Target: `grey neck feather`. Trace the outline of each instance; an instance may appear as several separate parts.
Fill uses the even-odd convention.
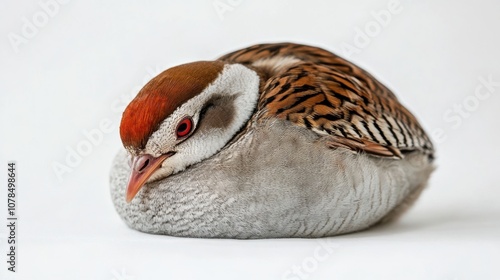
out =
[[[264,123],[252,124],[243,136],[212,157],[190,167],[184,171],[156,182],[146,184],[130,204],[125,203],[125,189],[130,171],[123,151],[115,159],[111,176],[111,195],[118,214],[131,228],[150,233],[192,237],[256,238],[287,237],[313,237],[328,236],[360,230],[375,224],[404,203],[408,197],[419,192],[425,184],[432,169],[425,156],[415,153],[399,161],[376,158],[361,154],[357,155],[343,149],[328,149],[315,133],[279,120]]]

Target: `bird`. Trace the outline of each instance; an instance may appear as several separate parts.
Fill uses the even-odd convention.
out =
[[[183,237],[251,239],[270,238],[319,238],[360,231],[395,220],[413,204],[425,188],[434,169],[434,146],[414,115],[402,105],[394,93],[362,68],[323,48],[293,43],[265,43],[237,50],[213,60],[190,62],[167,69],[149,81],[125,109],[122,115],[119,131],[123,146],[113,160],[110,176],[111,199],[119,216],[132,229],[147,233]]]

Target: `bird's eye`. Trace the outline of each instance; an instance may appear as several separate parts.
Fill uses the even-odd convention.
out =
[[[188,135],[192,130],[193,126],[193,122],[191,118],[189,117],[185,117],[187,118],[182,119],[177,126],[176,133],[176,134],[178,138],[182,138]]]

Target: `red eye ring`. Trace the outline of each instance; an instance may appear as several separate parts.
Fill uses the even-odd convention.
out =
[[[182,138],[187,136],[192,130],[193,126],[193,122],[191,118],[192,117],[185,117],[185,118],[181,120],[177,126],[176,130],[176,134],[178,138]]]

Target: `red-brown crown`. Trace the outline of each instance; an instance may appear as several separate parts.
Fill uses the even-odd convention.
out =
[[[154,78],[145,85],[127,107],[123,113],[120,128],[120,135],[124,146],[139,149],[143,149],[152,133],[157,130],[163,120],[167,118],[173,111],[188,100],[202,92],[209,84],[215,80],[223,68],[224,63],[219,61],[200,61],[181,65],[168,69]]]

